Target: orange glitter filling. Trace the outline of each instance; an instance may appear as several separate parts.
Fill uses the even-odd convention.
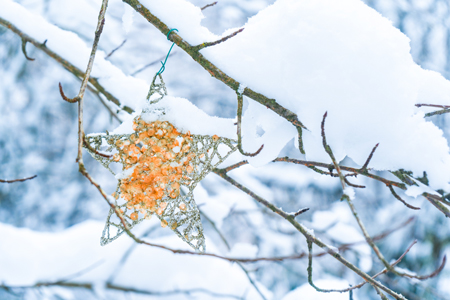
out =
[[[190,143],[192,139],[189,132],[185,134],[180,133],[172,124],[166,121],[155,121],[148,124],[139,118],[134,120],[133,127],[135,133],[131,135],[129,139],[123,139],[116,142],[118,152],[113,156],[113,160],[125,162],[124,170],[133,168],[133,172],[126,178],[121,180],[119,188],[121,196],[127,201],[127,207],[154,212],[161,216],[167,206],[167,200],[176,198],[180,193],[180,180],[189,178],[185,175],[194,172],[193,160],[196,155],[190,151]],[[135,221],[138,217],[138,213],[132,213],[129,217]],[[172,151],[176,147],[176,152]]]

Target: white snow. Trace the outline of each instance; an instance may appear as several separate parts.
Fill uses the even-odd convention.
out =
[[[115,242],[113,247],[107,246],[102,248],[99,244],[99,236],[103,228],[103,224],[96,221],[89,221],[80,224],[58,233],[35,232],[28,229],[21,229],[8,225],[0,223],[0,234],[2,238],[0,245],[0,282],[9,286],[17,286],[32,285],[38,282],[53,282],[67,277],[91,266],[97,266],[70,281],[81,283],[93,282],[102,289],[111,274],[115,274],[114,282],[126,287],[158,292],[188,289],[204,289],[224,294],[242,295],[248,290],[248,299],[259,299],[258,295],[239,266],[216,258],[188,255],[177,255],[165,250],[146,246],[138,246],[132,251],[125,264],[121,264],[121,259],[134,242],[129,237],[122,237]],[[170,236],[151,239],[153,243],[160,244],[177,249],[187,249],[185,244],[175,234]],[[216,252],[213,241],[208,240],[208,248]],[[203,295],[200,299],[208,299],[208,295]],[[271,294],[263,286],[264,293]]]
[[[412,197],[417,198],[417,196],[421,195],[426,192],[427,193],[439,196],[440,197],[441,195],[429,187],[418,181],[414,181],[419,185],[415,186],[417,185],[408,186],[406,191],[405,192],[406,195]]]
[[[294,290],[290,292],[281,299],[284,300],[295,300],[299,299],[312,300],[349,300],[349,293],[324,293],[316,291],[309,283],[305,283]],[[345,289],[349,287],[349,283],[347,281],[335,278],[331,278],[329,279],[323,279],[315,280],[314,284],[320,288],[325,289]],[[353,294],[354,300],[358,299],[355,294]]]
[[[315,237],[314,230],[314,229],[309,228],[300,223],[300,226],[307,231],[307,233],[314,237]]]
[[[200,25],[201,21],[204,17],[200,8],[185,0],[166,0],[162,1],[154,0],[141,0],[140,2],[171,29],[176,28],[178,32],[186,41],[192,45],[200,44],[204,42],[211,42],[220,39],[220,37],[213,34],[206,28]]]
[[[124,179],[130,177],[133,173],[136,166],[137,165],[135,165],[130,168],[126,169],[119,173],[115,175],[115,178],[118,180]]]
[[[229,252],[228,255],[229,257],[240,258],[255,258],[257,253],[258,253],[258,247],[254,245],[247,243],[236,243]]]
[[[123,3],[124,9],[124,13],[122,17],[123,27],[124,30],[127,35],[133,24],[133,20],[135,12],[135,11],[132,7],[125,3]]]
[[[349,197],[351,201],[355,199],[355,192],[354,188],[347,186],[343,191],[343,193]]]
[[[232,139],[236,139],[236,127],[234,124],[234,119],[229,119],[210,116],[186,99],[172,96],[165,96],[160,102],[150,105],[150,111],[131,115],[117,128],[113,132],[114,134],[133,133],[132,125],[134,117],[140,115],[143,120],[149,123],[157,120],[164,121],[168,121],[174,125],[178,130],[185,133],[189,131],[191,134],[206,135],[215,135]]]
[[[432,188],[449,188],[450,174],[450,157],[447,142],[438,128],[424,119],[422,112],[414,107],[415,103],[423,102],[450,103],[450,83],[437,73],[424,70],[414,63],[410,54],[409,39],[378,13],[358,0],[335,1],[331,0],[279,0],[249,20],[244,31],[231,39],[216,46],[203,49],[202,53],[227,74],[277,102],[296,113],[308,129],[303,134],[307,160],[327,161],[328,157],[322,146],[320,126],[323,114],[328,111],[326,126],[327,140],[339,162],[347,155],[362,166],[375,143],[381,143],[369,166],[379,170],[404,168],[420,175],[427,170]],[[281,118],[262,106],[257,112],[252,100],[244,114],[244,145],[247,151],[254,151],[262,144],[266,145],[260,156],[249,160],[253,165],[261,165],[273,159],[289,140],[296,137],[296,131],[285,121],[273,122]],[[265,132],[260,138],[256,137],[255,123],[262,125]]]
[[[352,243],[357,243],[351,247],[352,249],[359,254],[359,262],[358,264],[361,269],[366,272],[370,271],[372,267],[371,249],[369,245],[365,241],[364,236],[355,228],[345,223],[339,222],[327,231],[327,235],[338,242],[343,244]]]

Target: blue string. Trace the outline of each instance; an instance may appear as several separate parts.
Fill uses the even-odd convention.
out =
[[[162,65],[160,69],[157,73],[156,75],[159,75],[163,73],[165,69],[165,65],[172,49],[175,43],[173,43],[168,52],[164,61],[163,63],[161,60]],[[168,33],[167,36],[167,40],[169,40],[170,33],[173,31],[177,31],[178,33],[178,30],[174,28],[175,29],[171,29]]]

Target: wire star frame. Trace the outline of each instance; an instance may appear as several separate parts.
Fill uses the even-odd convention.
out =
[[[210,172],[217,167],[230,155],[237,149],[236,141],[224,137],[183,133],[168,121],[154,120],[145,122],[140,114],[133,121],[133,133],[127,134],[95,134],[87,135],[85,147],[88,152],[118,179],[117,189],[113,194],[116,204],[119,207],[129,230],[142,221],[155,215],[160,219],[162,227],[169,227],[184,241],[196,250],[201,252],[205,252],[205,240],[199,210],[194,199],[193,192],[198,183]],[[112,207],[108,215],[101,239],[102,246],[112,242],[125,232],[125,228]],[[150,105],[141,114],[152,111],[151,105],[163,99],[168,94],[160,73],[154,76],[147,99]],[[115,163],[122,164],[122,171],[117,173],[113,171],[110,165]],[[158,75],[161,83],[155,83]],[[159,113],[164,116],[164,111]]]

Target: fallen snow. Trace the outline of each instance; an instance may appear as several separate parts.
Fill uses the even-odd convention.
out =
[[[449,188],[450,174],[450,157],[447,142],[438,128],[424,119],[422,111],[414,107],[414,103],[450,103],[450,83],[437,73],[421,69],[413,60],[410,54],[409,39],[378,13],[358,0],[335,1],[331,0],[279,0],[249,20],[244,31],[227,41],[216,46],[203,49],[202,53],[228,75],[270,98],[296,113],[308,130],[303,133],[307,160],[328,161],[329,159],[322,146],[320,124],[324,113],[328,110],[328,117],[325,125],[328,142],[339,162],[347,155],[362,166],[376,142],[380,144],[369,166],[380,170],[405,168],[420,176],[424,170],[428,172],[431,188]],[[296,137],[296,132],[287,121],[273,122],[281,118],[265,108],[256,109],[257,105],[252,100],[244,114],[244,147],[246,151],[254,151],[262,144],[266,145],[259,156],[248,160],[255,165],[262,165],[275,158],[287,142]],[[265,132],[259,138],[256,128],[259,124]]]
[[[349,293],[324,293],[316,291],[309,283],[306,283],[285,295],[281,300],[295,300],[299,299],[312,300],[349,300]],[[348,282],[337,278],[333,278],[331,279],[323,279],[314,281],[315,285],[323,289],[345,289],[349,287]],[[356,300],[359,298],[353,295],[353,299]]]
[[[104,286],[111,274],[116,274],[112,283],[127,287],[157,292],[190,289],[204,289],[224,294],[232,294],[240,297],[248,292],[246,299],[260,299],[258,294],[248,280],[246,275],[239,266],[216,258],[188,255],[177,255],[165,250],[146,246],[137,245],[121,268],[117,269],[122,264],[121,259],[134,243],[130,238],[122,237],[115,242],[113,247],[100,247],[99,238],[104,223],[93,221],[87,221],[58,233],[35,232],[28,229],[21,229],[8,225],[0,223],[0,235],[2,239],[0,246],[0,282],[9,286],[20,286],[33,285],[39,282],[52,282],[66,278],[93,265],[97,267],[69,281],[81,283],[92,282],[100,287]],[[152,239],[153,243],[160,244],[177,249],[187,249],[185,244],[174,235]],[[213,242],[208,240],[208,247],[216,252]],[[269,298],[271,294],[264,287],[259,286]],[[209,299],[207,294],[195,299]]]

